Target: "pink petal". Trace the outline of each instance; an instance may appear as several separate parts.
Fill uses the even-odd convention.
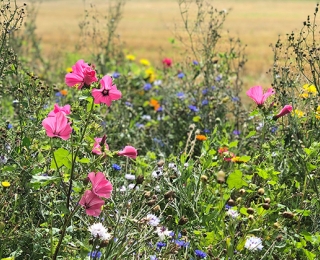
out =
[[[112,82],[112,78],[110,76],[106,75],[100,80],[100,83],[103,87],[105,89],[110,89],[113,83]]]

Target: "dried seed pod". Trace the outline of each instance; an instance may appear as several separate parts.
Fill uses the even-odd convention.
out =
[[[258,189],[258,194],[260,195],[264,195],[265,191],[263,188],[259,188],[261,189]]]
[[[146,191],[144,194],[144,197],[148,199],[149,198],[151,197],[151,192],[150,191]]]
[[[270,198],[266,198],[265,197],[264,202],[270,204],[271,200]]]
[[[254,209],[250,207],[251,208],[247,208],[247,213],[251,215],[252,214],[254,214]]]
[[[244,189],[240,189],[239,192],[242,196],[243,195],[246,193],[246,190]]]
[[[187,223],[188,222],[188,218],[184,216],[182,216],[179,220],[178,224],[181,225],[183,225]]]
[[[231,207],[236,205],[235,201],[233,199],[229,199],[227,203],[230,207],[231,205]]]
[[[161,210],[161,207],[158,205],[157,205],[153,207],[152,210],[153,212],[157,212]]]
[[[221,177],[218,177],[217,180],[218,183],[221,184],[225,183],[225,178]]]
[[[291,212],[283,212],[283,214],[282,214],[284,218],[292,219],[294,216],[295,215]]]
[[[175,196],[175,192],[171,190],[172,191],[169,191],[164,194],[164,198],[167,199],[176,197]]]
[[[266,203],[265,203],[261,206],[266,210],[268,210],[270,208],[270,204]]]
[[[149,200],[147,203],[148,206],[152,206],[156,204],[156,200]]]
[[[205,175],[201,175],[201,177],[200,178],[202,182],[206,183],[208,181],[208,177]]]
[[[162,167],[164,165],[165,161],[163,160],[159,160],[157,163],[158,168],[159,167]]]

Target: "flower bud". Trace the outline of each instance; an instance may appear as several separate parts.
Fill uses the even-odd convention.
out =
[[[151,197],[151,192],[150,191],[146,191],[144,194],[144,197],[148,199],[149,198]]]
[[[266,210],[268,210],[270,208],[270,204],[266,203],[265,203],[261,206]]]
[[[259,195],[263,195],[265,192],[266,191],[262,188],[260,188],[259,190],[258,188],[258,193]]]
[[[188,222],[188,218],[184,216],[182,216],[179,221],[178,223],[179,225],[183,225],[187,223]]]
[[[153,212],[157,212],[161,210],[161,207],[158,205],[156,205],[156,206],[152,208],[152,210]]]
[[[242,196],[243,195],[246,193],[246,190],[244,189],[240,189],[239,192]]]
[[[270,198],[266,198],[265,197],[264,202],[270,204],[271,200]]]
[[[147,203],[148,206],[152,206],[156,204],[156,200],[149,200]]]
[[[295,215],[291,212],[283,212],[283,214],[282,214],[284,218],[292,219],[294,216]]]
[[[164,165],[165,161],[163,160],[159,160],[157,163],[158,168],[159,167],[162,167]]]
[[[136,185],[142,184],[144,180],[144,176],[142,175],[138,175],[136,179]]]
[[[208,181],[208,177],[205,175],[201,175],[201,177],[200,178],[202,182],[206,183]]]
[[[225,178],[226,175],[224,171],[220,170],[222,171],[220,171],[217,173],[217,177],[221,177]]]
[[[275,222],[273,225],[274,228],[278,229],[282,226],[277,222]]]
[[[229,199],[227,203],[230,207],[231,205],[231,207],[236,205],[235,201],[233,199]]]
[[[254,213],[254,209],[250,207],[251,208],[247,208],[247,213],[249,214],[253,214]]]
[[[164,194],[164,198],[167,199],[176,197],[175,196],[175,192],[171,190],[172,191],[169,191]]]
[[[217,180],[218,183],[221,184],[225,183],[225,178],[221,177],[218,177]]]

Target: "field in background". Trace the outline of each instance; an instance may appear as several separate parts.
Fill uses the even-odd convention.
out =
[[[248,62],[246,68],[246,88],[256,84],[261,84],[267,87],[270,83],[270,79],[265,72],[272,66],[272,51],[269,45],[276,42],[279,34],[283,36],[293,30],[299,30],[307,16],[313,14],[316,1],[246,0],[216,0],[211,2],[219,9],[227,9],[229,13],[224,27],[229,30],[231,36],[240,37],[243,43],[247,45]],[[178,52],[168,40],[174,37],[175,25],[181,30],[181,20],[177,0],[132,0],[127,2],[118,31],[120,38],[127,45],[127,51],[135,55],[139,58],[146,58],[157,64],[164,56],[171,57],[175,60],[181,59]],[[89,10],[90,3],[93,2],[102,14],[107,13],[108,1],[103,0],[89,1],[76,0],[68,1],[63,0],[45,1],[38,8],[37,31],[43,42],[42,48],[47,52],[52,52],[58,48],[72,52],[75,44],[79,41],[79,23],[83,17],[85,7]]]

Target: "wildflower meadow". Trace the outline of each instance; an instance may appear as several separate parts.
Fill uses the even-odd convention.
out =
[[[0,0],[0,7],[0,79],[0,260],[27,259],[93,259],[148,259],[152,260],[187,259],[255,259],[302,259],[313,260],[320,259],[320,156],[320,48],[318,3],[301,24],[301,30],[282,35],[272,43],[274,61],[268,72],[272,85],[263,87],[258,81],[254,86],[243,85],[247,58],[245,45],[239,39],[225,34],[223,25],[228,15],[227,10],[220,10],[203,0],[177,0],[186,36],[175,34],[176,40],[184,43],[185,52],[178,61],[166,55],[156,64],[145,57],[137,57],[118,40],[117,29],[125,4],[124,0],[113,1],[104,17],[85,15],[81,27],[80,42],[75,51],[52,59],[41,52],[41,40],[35,32],[36,8],[31,4],[19,4],[12,0]],[[95,26],[101,22],[107,25],[102,32]],[[191,9],[197,13],[195,20],[190,19],[189,13]],[[227,42],[222,49],[220,41]]]

